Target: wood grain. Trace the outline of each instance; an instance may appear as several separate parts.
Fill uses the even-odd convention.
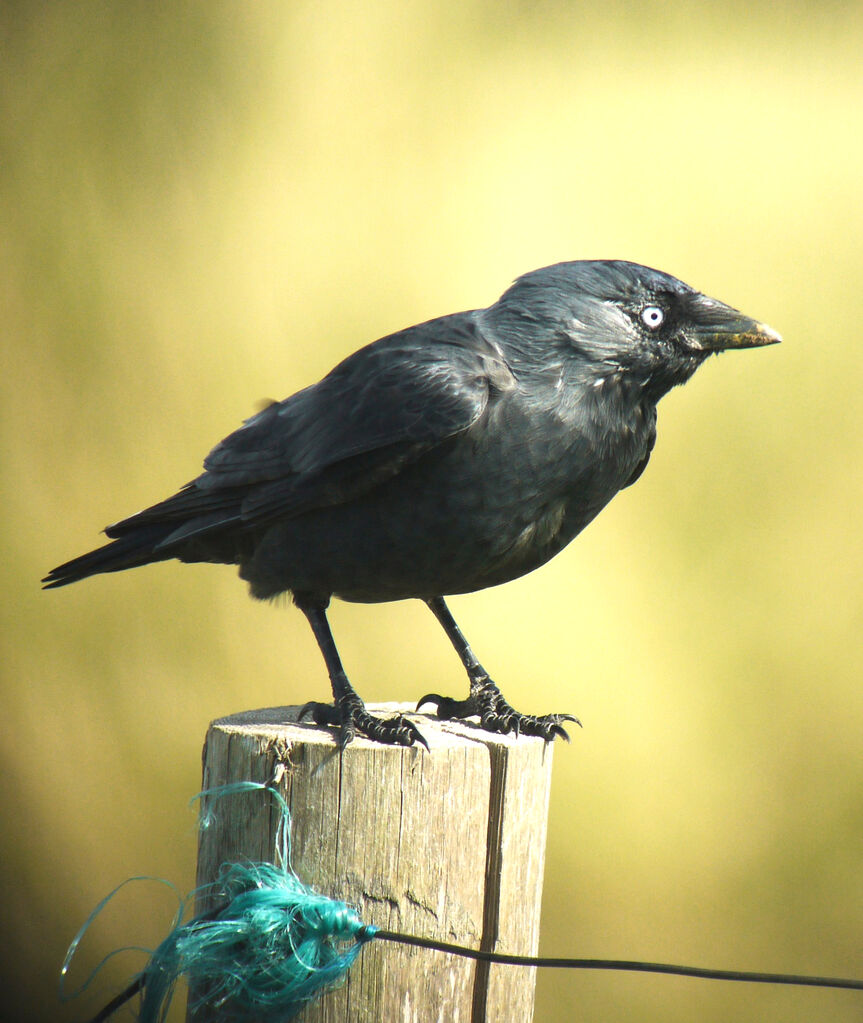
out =
[[[210,725],[204,749],[204,789],[242,780],[278,783],[292,813],[292,863],[299,877],[317,890],[355,905],[365,923],[491,950],[533,955],[537,950],[553,747],[534,737],[493,736],[468,723],[443,722],[423,715],[412,715],[432,750],[379,746],[359,737],[340,754],[331,731],[296,721],[298,708],[269,708],[217,720]],[[441,953],[374,941],[365,948],[343,986],[304,1010],[301,1023],[357,1023],[361,1021],[515,1023],[532,1019],[535,971],[529,968],[479,965]],[[222,863],[239,858],[273,861],[279,808],[262,793],[249,793],[218,800],[212,825],[200,833],[198,885],[213,881]],[[409,712],[406,705],[386,704],[369,707],[375,713]],[[199,1011],[196,1023],[219,1018]]]

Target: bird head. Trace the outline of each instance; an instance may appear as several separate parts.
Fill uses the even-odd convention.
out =
[[[757,347],[781,342],[780,335],[764,324],[662,272],[626,261],[577,261],[557,264],[528,273],[517,280],[488,312],[496,326],[503,327],[517,353],[538,342],[551,345],[557,357],[585,376],[610,377],[640,387],[656,401],[673,386],[686,382],[707,357],[729,349]]]

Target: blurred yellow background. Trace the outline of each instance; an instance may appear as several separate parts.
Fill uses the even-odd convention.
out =
[[[326,673],[305,620],[291,608],[253,604],[231,569],[168,563],[43,594],[37,580],[53,566],[100,543],[97,529],[165,496],[198,472],[203,455],[266,397],[278,399],[315,380],[361,343],[433,315],[490,304],[518,273],[562,259],[624,257],[659,267],[771,324],[786,337],[782,347],[725,355],[661,404],[658,444],[649,469],[553,564],[511,585],[451,602],[478,655],[519,708],[578,712],[586,726],[556,752],[542,936],[545,954],[641,958],[727,967],[863,975],[863,540],[863,349],[859,340],[863,284],[863,10],[859,3],[507,2],[126,2],[2,5],[0,131],[3,543],[6,591],[2,604],[3,996],[8,1019],[71,1020],[102,1004],[140,960],[113,961],[80,1003],[57,1008],[56,983],[66,944],[100,898],[127,875],[150,874],[192,887],[200,748],[209,720],[238,710],[328,697]],[[721,984],[658,977],[540,972],[537,1021],[859,1021],[861,994]],[[368,700],[462,691],[465,676],[435,621],[418,603],[333,608],[333,625],[350,677]],[[175,907],[156,887],[127,890],[87,937],[74,971],[77,982],[114,946],[156,942]]]

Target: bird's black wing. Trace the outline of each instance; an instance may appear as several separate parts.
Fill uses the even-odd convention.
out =
[[[281,402],[271,404],[220,443],[206,456],[204,473],[173,497],[106,530],[114,538],[153,521],[177,520],[177,528],[162,540],[163,547],[233,524],[245,528],[356,498],[394,475],[425,452],[470,427],[483,414],[492,393],[514,387],[514,378],[499,353],[481,336],[472,313],[464,313],[433,320],[368,345],[343,361],[324,379]]]

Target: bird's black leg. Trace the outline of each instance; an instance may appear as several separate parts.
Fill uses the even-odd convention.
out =
[[[313,701],[306,703],[300,711],[299,720],[308,715],[315,723],[335,726],[339,734],[339,744],[343,749],[358,733],[380,743],[412,747],[416,742],[428,749],[428,744],[414,724],[401,714],[384,720],[369,714],[361,698],[351,685],[343,668],[326,615],[326,603],[295,594],[294,601],[307,617],[325,661],[333,690],[334,704],[326,704]]]
[[[503,697],[499,689],[479,662],[450,612],[442,597],[433,597],[426,602],[444,629],[450,641],[460,656],[468,674],[470,686],[468,697],[463,701],[430,693],[418,702],[417,709],[427,703],[435,704],[437,717],[446,719],[465,718],[478,714],[483,727],[491,732],[536,735],[549,741],[558,736],[568,741],[569,737],[561,724],[566,721],[580,722],[574,716],[567,714],[556,714],[540,716],[526,715],[514,710]]]

